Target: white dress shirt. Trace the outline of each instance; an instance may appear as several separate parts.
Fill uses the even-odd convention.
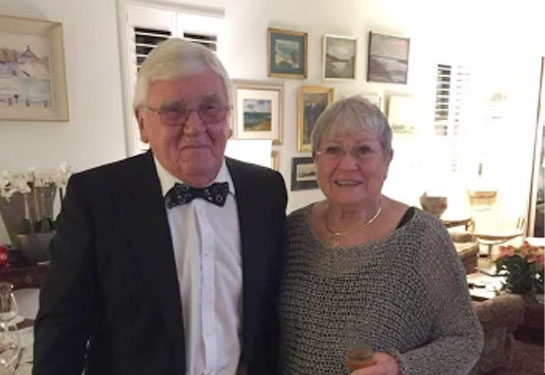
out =
[[[182,313],[184,330],[186,367],[188,375],[234,375],[237,371],[241,350],[242,280],[242,265],[240,236],[234,185],[224,160],[214,182],[229,182],[229,192],[224,206],[220,207],[198,198],[186,204],[167,209],[167,213],[173,245],[182,305]],[[171,174],[155,159],[155,163],[164,196],[176,182],[184,183]]]

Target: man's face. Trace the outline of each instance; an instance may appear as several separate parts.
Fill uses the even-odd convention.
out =
[[[174,109],[201,109],[202,113],[211,108],[217,108],[226,109],[229,105],[223,82],[218,74],[210,70],[206,70],[201,73],[165,80],[152,81],[148,87],[146,106],[141,107],[136,111],[142,141],[149,143],[154,154],[163,167],[176,177],[194,187],[204,187],[214,180],[222,164],[226,142],[231,133],[228,123],[229,111],[221,112],[225,117],[221,116],[221,120],[211,123],[208,118],[203,119],[197,111],[190,112],[186,121],[167,122],[165,114]],[[159,110],[162,114],[155,113],[154,110]]]

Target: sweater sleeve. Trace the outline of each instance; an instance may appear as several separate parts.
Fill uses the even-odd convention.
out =
[[[391,353],[398,359],[401,375],[457,375],[468,374],[476,364],[483,347],[483,334],[481,326],[472,307],[464,270],[462,263],[446,230],[437,220],[430,218],[426,226],[423,230],[421,251],[419,263],[421,267],[420,272],[420,279],[426,295],[427,304],[432,311],[432,315],[434,320],[430,340],[426,345],[403,353]]]

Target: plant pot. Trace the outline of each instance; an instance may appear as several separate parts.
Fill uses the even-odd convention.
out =
[[[25,257],[29,262],[33,264],[46,261],[50,259],[48,248],[51,240],[55,234],[55,232],[49,232],[47,233],[17,234],[17,237],[20,243],[21,247],[21,251]]]
[[[25,232],[22,224],[25,217],[25,211],[24,198],[23,194],[16,192],[11,196],[9,200],[4,198],[0,198],[0,216],[5,225],[7,231],[12,245],[18,249],[21,245],[18,238],[18,233]],[[53,209],[56,192],[56,187],[53,185],[36,187],[33,192],[27,194],[27,199],[29,212],[27,217],[33,225],[42,218],[54,218]]]

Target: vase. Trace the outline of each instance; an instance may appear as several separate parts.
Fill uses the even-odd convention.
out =
[[[447,208],[447,197],[441,196],[428,196],[425,192],[420,198],[420,203],[424,211],[428,212],[437,217],[440,218]]]
[[[17,235],[25,232],[23,225],[25,218],[25,199],[23,194],[16,192],[8,199],[4,198],[0,198],[0,214],[3,220],[12,245],[19,249],[21,245]],[[28,206],[28,215],[27,219],[29,219],[32,227],[42,218],[53,218],[53,208],[56,191],[56,187],[52,185],[40,187],[35,187],[32,192],[26,194],[26,198]]]
[[[30,264],[34,264],[50,260],[49,249],[49,245],[55,233],[56,232],[48,232],[45,233],[18,234],[17,237],[20,244],[20,248],[22,253],[26,259]]]

